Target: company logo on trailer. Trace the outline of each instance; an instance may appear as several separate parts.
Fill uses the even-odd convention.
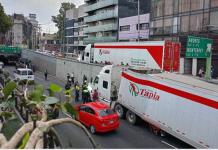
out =
[[[106,50],[99,49],[99,55],[106,54],[110,54],[110,51]]]
[[[161,96],[157,95],[157,93],[150,90],[145,89],[141,89],[135,84],[130,82],[129,89],[129,93],[130,91],[131,95],[136,97],[138,96],[145,97],[145,98],[157,101],[159,101],[160,97]]]

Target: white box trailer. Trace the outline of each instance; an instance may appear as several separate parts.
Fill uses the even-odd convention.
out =
[[[114,65],[118,65],[122,64],[131,66],[139,68],[148,68],[165,70],[170,71],[170,70],[179,71],[180,51],[180,43],[177,43],[169,41],[146,41],[144,42],[125,42],[103,43],[96,43],[92,45],[90,44],[86,46],[85,50],[84,61],[90,63],[106,63],[104,62],[110,63]]]
[[[218,131],[218,86],[213,84],[202,81],[196,78],[169,72],[161,72],[157,70],[150,70],[145,72],[142,70],[136,71],[142,73],[137,73],[129,69],[123,67],[110,65],[103,67],[100,73],[95,79],[91,88],[98,89],[100,100],[108,104],[111,102],[111,94],[113,91],[113,87],[119,88],[118,99],[112,102],[111,107],[122,117],[126,116],[126,118],[130,123],[134,124],[138,117],[147,122],[160,131],[164,131],[189,144],[197,148],[218,148],[218,137],[217,139]]]
[[[129,71],[122,73],[118,99],[113,105],[116,111],[121,111],[118,109],[122,108],[124,116],[124,109],[126,112],[126,117],[128,121],[134,123],[136,115],[137,116],[158,128],[172,135],[197,148],[218,148],[218,137],[217,139],[218,131],[218,86],[190,77],[173,73],[163,73],[142,75]]]

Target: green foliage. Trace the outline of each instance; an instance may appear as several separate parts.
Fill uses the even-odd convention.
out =
[[[46,105],[49,105],[58,103],[60,100],[55,97],[46,97],[44,102],[42,102]]]
[[[0,33],[1,33],[5,34],[9,29],[10,31],[10,29],[12,26],[12,21],[10,17],[5,14],[3,6],[2,6],[0,2]]]
[[[72,117],[77,115],[77,112],[75,108],[69,103],[64,103],[61,108],[63,109],[61,110],[71,115]]]
[[[14,81],[10,81],[10,82],[6,84],[6,85],[3,89],[4,96],[6,100],[7,100],[10,95],[11,95],[13,91],[16,87],[16,83]]]
[[[43,94],[44,92],[44,87],[41,85],[37,85],[34,90],[29,93],[28,97],[31,102],[31,103],[36,104],[38,104],[42,102],[42,100],[43,102],[45,98]]]
[[[59,14],[56,16],[52,16],[52,20],[55,24],[57,28],[58,26],[58,31],[59,35],[58,33],[59,38],[64,36],[63,30],[64,28],[64,23],[65,13],[66,11],[75,7],[75,4],[67,2],[63,2],[65,3],[62,3],[60,8],[59,10]]]
[[[62,92],[62,88],[61,87],[57,85],[52,83],[53,84],[51,84],[49,89],[53,92],[58,93]]]
[[[18,148],[19,149],[24,149],[30,137],[30,134],[28,133],[27,132],[24,136],[20,145]]]
[[[5,135],[8,140],[11,138],[22,125],[22,124],[18,118],[14,118],[14,119],[7,120],[3,125],[2,129],[2,133]]]

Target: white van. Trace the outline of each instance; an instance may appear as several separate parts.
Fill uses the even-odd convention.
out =
[[[19,68],[14,72],[14,76],[16,80],[27,80],[34,81],[34,77],[33,72],[31,69],[25,68]]]

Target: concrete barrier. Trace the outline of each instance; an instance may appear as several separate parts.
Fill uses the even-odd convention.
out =
[[[47,69],[48,73],[55,76],[56,74],[56,68],[57,60],[56,58],[52,56],[48,56],[40,53],[35,52],[31,50],[22,50],[22,56],[23,58],[27,58],[31,60],[36,70],[43,72]]]
[[[35,67],[36,67],[36,70],[43,72],[47,69],[49,74],[53,75],[57,77],[62,80],[66,80],[67,73],[71,73],[70,74],[73,72],[75,77],[75,81],[78,81],[81,85],[82,83],[84,74],[85,75],[90,83],[92,77],[93,81],[96,75],[98,75],[103,66],[104,65],[95,64],[91,64],[85,63],[63,58],[58,58],[51,56],[49,56],[39,53],[29,50],[23,50],[22,53],[22,57],[30,59]]]

